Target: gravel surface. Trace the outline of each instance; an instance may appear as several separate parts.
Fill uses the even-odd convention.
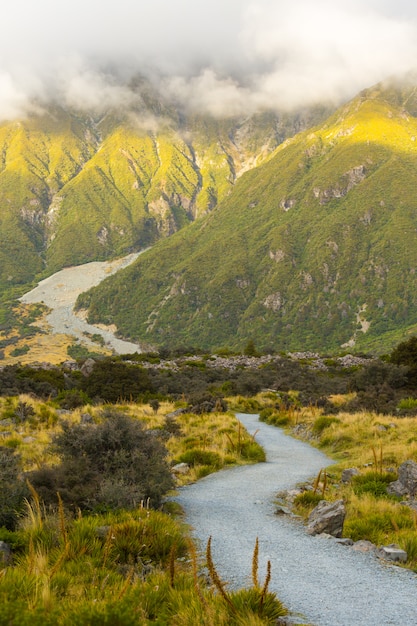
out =
[[[204,550],[207,540],[211,534],[214,560],[221,576],[233,589],[251,585],[251,563],[255,539],[259,536],[260,568],[259,573],[261,580],[268,558],[272,566],[271,588],[293,613],[304,616],[305,621],[318,626],[409,626],[417,624],[417,577],[410,571],[385,564],[372,554],[358,552],[349,547],[340,546],[331,538],[309,536],[297,520],[275,515],[274,497],[277,492],[294,487],[296,483],[315,476],[321,468],[332,462],[319,451],[304,443],[287,436],[279,429],[259,422],[257,416],[238,414],[240,420],[251,434],[260,429],[255,439],[266,449],[267,463],[229,469],[207,477],[192,485],[181,488],[176,500],[185,510],[187,522],[194,528],[194,533]]]
[[[141,351],[140,345],[117,339],[111,330],[89,324],[81,316],[74,313],[73,309],[78,295],[97,285],[109,276],[132,263],[138,257],[139,253],[135,253],[126,257],[108,262],[95,262],[63,269],[39,283],[37,287],[24,295],[19,299],[25,303],[44,303],[52,310],[46,318],[51,334],[64,334],[71,335],[92,347],[98,347],[93,342],[89,341],[85,333],[101,335],[107,347],[119,354],[128,354]]]

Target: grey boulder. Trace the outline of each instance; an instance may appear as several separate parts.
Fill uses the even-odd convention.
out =
[[[343,529],[344,519],[345,521],[346,511],[343,500],[338,500],[334,502],[330,502],[323,500],[313,509],[308,519],[307,533],[311,535],[326,533],[335,537],[341,537]]]

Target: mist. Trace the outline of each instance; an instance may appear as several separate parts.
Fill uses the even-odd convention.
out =
[[[289,109],[321,102],[338,103],[353,96],[362,89],[391,76],[404,74],[415,69],[417,54],[417,7],[409,0],[314,0],[213,0],[209,3],[198,3],[193,0],[121,0],[114,2],[107,0],[77,0],[63,4],[54,0],[16,0],[7,7],[7,19],[2,21],[0,41],[0,116],[1,120],[18,118],[40,109],[51,100],[83,110],[130,109],[136,107],[141,95],[129,86],[137,75],[147,76],[164,96],[193,111],[219,116],[246,114],[265,109]]]

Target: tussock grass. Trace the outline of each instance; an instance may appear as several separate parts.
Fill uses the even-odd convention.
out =
[[[168,626],[175,624],[179,626],[200,624],[210,626],[256,624],[260,626],[276,623],[276,618],[286,614],[286,609],[268,589],[271,573],[269,567],[263,586],[231,593],[227,592],[216,571],[211,555],[209,542],[206,555],[210,571],[216,582],[214,588],[209,587],[199,573],[199,566],[195,549],[186,537],[184,526],[164,513],[143,508],[130,512],[122,511],[64,520],[62,511],[55,515],[48,514],[40,505],[36,493],[32,493],[33,500],[29,504],[28,514],[17,531],[10,534],[16,538],[15,545],[19,547],[10,566],[0,571],[0,624],[39,626],[57,624],[68,626],[72,624],[112,624],[123,625],[156,623]]]
[[[179,462],[186,462],[190,464],[190,473],[177,478],[179,484],[188,483],[223,467],[235,464],[265,461],[263,449],[256,443],[256,434],[250,437],[233,413],[213,413],[197,415],[189,413],[181,414],[174,419],[179,433],[172,433],[172,424],[166,432],[166,415],[174,410],[174,404],[167,402],[161,402],[157,413],[147,404],[142,405],[131,403],[120,405],[108,405],[113,408],[145,423],[147,428],[160,431],[168,451],[168,461],[172,464]],[[16,397],[0,398],[0,418],[12,422],[0,427],[0,433],[4,431],[9,434],[3,438],[3,445],[19,449],[25,471],[37,469],[44,464],[54,464],[59,460],[48,448],[52,438],[61,430],[62,419],[71,423],[79,423],[83,414],[89,413],[95,423],[102,420],[106,405],[87,405],[62,414],[58,413],[53,401],[45,402],[37,400],[28,395],[22,394]],[[16,418],[16,411],[19,403],[26,403],[33,411],[33,416],[22,422]]]
[[[69,626],[93,623],[125,625],[140,624],[224,626],[250,624],[257,625],[272,624],[271,615],[286,612],[280,602],[267,590],[271,574],[267,572],[265,583],[255,589],[227,594],[231,602],[227,602],[200,577],[200,566],[195,549],[187,537],[185,527],[166,513],[146,509],[146,504],[134,510],[69,516],[58,494],[56,513],[47,510],[32,487],[28,485],[30,494],[23,514],[15,531],[0,530],[0,538],[13,546],[13,563],[0,571],[0,622],[16,626]],[[174,418],[178,428],[173,428],[165,416],[175,408],[172,404],[162,401],[156,413],[149,405],[126,404],[115,406],[86,406],[61,414],[56,409],[53,402],[42,402],[26,395],[0,399],[0,416],[8,422],[0,428],[12,433],[4,438],[4,443],[12,442],[20,451],[24,470],[59,461],[47,450],[52,437],[60,431],[63,419],[77,425],[87,412],[95,424],[104,419],[107,407],[142,421],[165,441],[172,463],[184,454],[191,454],[194,460],[189,474],[180,481],[186,483],[226,465],[259,460],[263,451],[231,413],[196,415],[186,413]],[[22,421],[16,414],[29,416]]]

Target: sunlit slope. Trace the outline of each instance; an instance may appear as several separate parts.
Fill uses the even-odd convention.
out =
[[[50,113],[24,122],[14,122],[0,126],[0,285],[27,282],[43,267],[41,255],[46,246],[50,224],[48,212],[55,194],[80,171],[84,163],[94,154],[96,141],[83,122],[69,116],[59,109],[51,109]]]
[[[137,109],[126,112],[111,111],[100,115],[51,106],[26,120],[0,124],[0,291],[7,287],[28,282],[41,271],[52,272],[65,266],[110,258],[141,248],[171,234],[212,209],[228,194],[241,174],[264,160],[284,139],[323,115],[322,109],[310,110],[289,116],[266,113],[251,117],[220,120],[197,115],[187,115],[166,104],[149,86],[139,85],[144,91]]]
[[[110,279],[94,290],[84,304],[90,302],[90,319],[115,323],[125,336],[158,344],[189,344],[213,349],[220,346],[242,347],[252,337],[259,347],[281,349],[336,349],[343,345],[382,349],[417,323],[417,120],[406,110],[407,103],[414,106],[414,91],[385,91],[378,88],[365,92],[330,118],[325,125],[299,135],[283,144],[266,163],[244,175],[237,183],[232,193],[206,218],[158,245],[120,275]]]

